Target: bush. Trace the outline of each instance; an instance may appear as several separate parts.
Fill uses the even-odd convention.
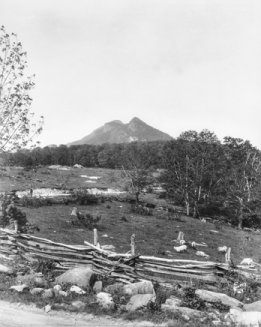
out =
[[[130,212],[133,213],[145,216],[152,216],[153,214],[153,210],[144,206],[140,204],[132,204],[131,207]]]
[[[98,204],[98,198],[96,195],[88,193],[88,191],[86,190],[74,190],[74,191],[73,195],[76,200],[76,203],[79,205],[91,205]]]
[[[16,200],[16,196],[14,195],[8,195],[4,194],[0,199],[1,203],[0,224],[3,228],[15,229],[15,221],[17,221],[18,227],[18,231],[22,233],[34,233],[35,231],[39,231],[41,230],[37,226],[32,224],[27,220],[26,215],[26,214],[19,209],[17,207],[15,204]]]
[[[23,198],[20,198],[19,202],[18,202],[20,206],[25,207],[31,207],[38,208],[38,207],[50,205],[50,202],[46,199],[41,197],[37,198],[25,196],[21,197]]]

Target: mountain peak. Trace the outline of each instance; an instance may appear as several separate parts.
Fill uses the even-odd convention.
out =
[[[129,123],[129,124],[135,122],[133,123],[139,122],[144,123],[142,120],[137,117],[136,117],[132,118],[132,119]]]
[[[105,143],[129,143],[135,141],[147,141],[166,140],[170,140],[173,138],[171,136],[156,129],[148,125],[137,117],[134,117],[128,124],[124,124],[119,120],[114,120],[110,122],[106,123],[102,126],[96,129],[90,134],[86,136],[80,140],[70,143],[67,145],[86,144],[90,144],[99,145]]]

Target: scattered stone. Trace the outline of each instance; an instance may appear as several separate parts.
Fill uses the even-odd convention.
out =
[[[70,291],[78,294],[86,294],[86,292],[79,287],[74,285],[70,288]]]
[[[33,295],[39,294],[43,293],[44,289],[42,288],[32,288],[34,289],[30,290],[30,293]]]
[[[13,269],[7,266],[0,264],[0,273],[11,274],[14,272]]]
[[[124,288],[124,285],[121,283],[117,283],[110,285],[106,287],[105,291],[111,294],[115,293],[115,292],[119,293],[123,292]]]
[[[46,284],[43,278],[39,277],[39,275],[35,274],[28,274],[23,276],[19,275],[17,276],[16,281],[22,283],[29,285],[33,285],[41,287],[46,285],[44,284]]]
[[[42,294],[42,298],[45,299],[53,298],[54,296],[54,291],[51,289],[47,289],[45,290],[44,290]]]
[[[77,300],[79,301],[73,301],[71,304],[72,306],[78,309],[80,309],[84,308],[86,304],[84,302]]]
[[[202,312],[197,310],[185,307],[177,307],[176,310],[176,312],[178,312],[184,317],[182,318],[188,317],[189,319],[187,320],[190,320],[192,318],[198,318],[202,316]]]
[[[63,288],[61,286],[57,284],[58,285],[56,285],[52,288],[56,291],[59,291]]]
[[[130,300],[127,304],[126,307],[127,311],[134,311],[141,307],[146,306],[150,301],[155,302],[155,295],[153,294],[135,294],[137,295],[133,295]]]
[[[102,291],[102,281],[96,281],[93,287],[94,294],[95,293],[97,294]]]
[[[101,292],[97,294],[97,300],[100,306],[101,306],[105,309],[111,309],[114,305],[113,298],[112,300],[112,295],[108,293],[104,292]]]
[[[79,267],[68,270],[64,273],[56,278],[56,282],[61,285],[64,283],[67,283],[74,284],[80,287],[92,287],[96,280],[97,280],[97,276],[90,267]]]
[[[132,295],[141,294],[151,294],[155,295],[154,287],[153,286],[152,282],[148,281],[143,281],[136,283],[132,283],[125,285],[124,286],[124,293]]]
[[[202,300],[207,302],[214,303],[220,302],[223,304],[228,306],[232,308],[235,307],[243,307],[243,303],[234,298],[230,297],[223,293],[216,293],[211,291],[201,290],[203,289],[198,289],[197,291],[196,289],[195,295],[199,296]]]
[[[12,289],[18,292],[22,292],[27,289],[28,289],[28,285],[24,284],[20,285],[14,286],[12,286],[9,288]]]
[[[182,301],[179,299],[173,296],[172,296],[168,299],[167,299],[165,303],[161,305],[162,310],[164,311],[168,310],[171,311],[175,311],[180,305]]]
[[[48,304],[48,305],[45,306],[45,312],[47,313],[51,311],[52,307],[52,306]]]
[[[68,295],[68,293],[64,291],[60,291],[62,290],[58,291],[58,294],[61,296],[67,297]]]

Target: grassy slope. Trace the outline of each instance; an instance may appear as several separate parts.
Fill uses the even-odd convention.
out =
[[[78,207],[83,212],[89,212],[95,215],[102,215],[102,220],[99,227],[99,241],[101,245],[113,244],[118,252],[124,253],[130,250],[130,239],[132,234],[136,233],[137,253],[144,255],[153,255],[163,257],[169,257],[161,251],[171,251],[172,258],[177,258],[199,260],[205,260],[195,256],[195,250],[189,249],[189,253],[179,254],[173,251],[174,241],[180,231],[184,231],[186,241],[206,242],[208,248],[198,248],[210,255],[210,260],[223,262],[225,256],[217,253],[217,247],[225,245],[232,248],[232,259],[238,264],[243,258],[251,257],[257,262],[261,262],[260,249],[261,244],[259,235],[239,230],[226,226],[216,234],[211,233],[211,229],[216,229],[212,223],[203,223],[198,220],[183,216],[181,221],[170,221],[157,219],[156,215],[146,217],[130,213],[130,204],[118,202],[106,202],[99,205]],[[42,168],[35,172],[26,172],[17,180],[16,175],[23,170],[9,169],[1,179],[0,190],[5,191],[27,189],[30,183],[35,187],[63,187],[68,189],[78,187],[110,187],[122,189],[125,181],[120,178],[120,171],[100,169],[82,169],[67,171],[52,170],[51,175],[42,174],[47,168]],[[93,231],[72,226],[66,222],[71,220],[71,206],[54,205],[50,207],[32,208],[22,208],[27,214],[28,220],[38,225],[42,231],[35,236],[45,237],[58,242],[70,244],[83,244],[84,240],[93,242]],[[87,183],[85,178],[80,177],[80,175],[97,176],[102,176],[101,180],[96,183]],[[127,222],[121,220],[122,216],[127,217]],[[106,233],[108,237],[102,237]]]

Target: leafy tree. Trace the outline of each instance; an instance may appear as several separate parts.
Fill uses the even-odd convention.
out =
[[[199,217],[199,210],[198,205],[201,200],[209,197],[214,188],[219,184],[222,171],[220,165],[221,146],[219,141],[215,134],[207,130],[203,130],[202,132],[198,133],[194,131],[189,131],[181,134],[178,139],[168,142],[164,148],[163,153],[163,163],[165,169],[161,177],[161,180],[164,184],[169,196],[184,201],[186,207],[187,215],[190,215],[190,207],[193,206],[193,217]]]
[[[260,195],[261,173],[261,152],[252,146],[249,141],[244,141],[238,138],[224,137],[224,143],[226,158],[226,173],[223,180],[223,186],[226,193],[227,201],[228,205],[234,210],[238,220],[238,227],[242,229],[243,220],[260,210]]]
[[[27,53],[23,51],[21,43],[17,41],[17,36],[12,33],[11,36],[7,34],[3,25],[0,29],[0,152],[11,151],[19,149],[33,142],[33,138],[42,131],[43,116],[37,125],[30,122],[33,115],[30,111],[32,100],[30,93],[34,86],[34,77],[24,77],[24,71],[27,66],[27,61],[26,59]]]

